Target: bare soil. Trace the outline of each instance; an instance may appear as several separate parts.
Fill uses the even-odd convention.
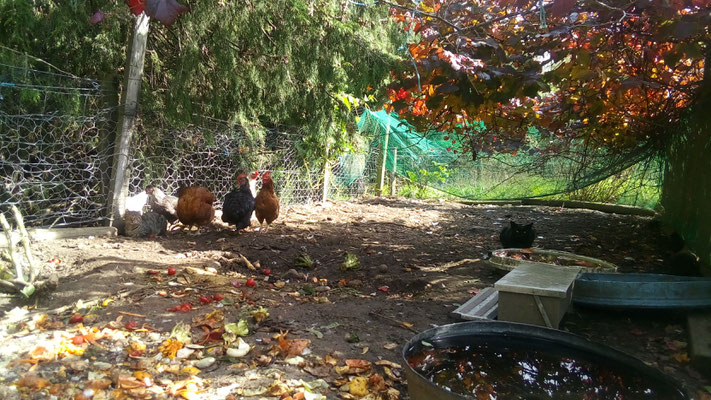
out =
[[[281,380],[323,378],[337,391],[338,374],[332,371],[273,363],[257,363],[258,356],[267,354],[276,333],[289,331],[288,337],[309,339],[312,356],[394,362],[402,365],[401,348],[415,333],[440,325],[457,322],[449,313],[484,287],[490,286],[506,273],[485,262],[489,252],[500,247],[498,234],[507,221],[533,222],[538,235],[533,246],[577,253],[617,264],[620,272],[670,272],[663,262],[671,253],[662,234],[651,218],[571,209],[531,206],[476,206],[444,201],[421,201],[397,199],[366,199],[359,201],[287,207],[266,233],[251,229],[238,234],[223,226],[211,226],[198,233],[175,231],[157,239],[87,238],[37,243],[34,248],[46,271],[53,268],[61,277],[58,290],[39,297],[32,305],[8,298],[0,299],[1,311],[25,306],[32,316],[45,311],[62,323],[60,329],[71,330],[68,318],[78,301],[90,305],[111,298],[114,302],[81,313],[90,315],[83,324],[100,328],[119,318],[121,324],[131,320],[158,332],[169,332],[179,321],[192,322],[194,342],[204,334],[193,322],[217,308],[223,311],[227,322],[246,317],[245,310],[266,307],[270,317],[259,325],[250,321],[251,334],[244,339],[255,348],[238,367],[219,356],[217,363],[203,371],[199,377],[210,380],[200,398],[246,398],[244,388],[261,382],[253,374],[267,375],[279,368]],[[628,353],[682,381],[698,397],[706,396],[704,386],[711,384],[685,358],[688,340],[685,315],[679,313],[659,314],[574,309],[564,319],[560,328]],[[86,370],[60,374],[56,363],[40,362],[38,366],[10,361],[28,358],[27,351],[52,333],[52,329],[20,329],[7,315],[0,325],[0,395],[18,396],[6,388],[29,370],[55,384],[88,379]],[[119,349],[88,355],[118,367],[133,362]],[[347,270],[340,268],[347,252],[357,256],[360,268]],[[316,262],[312,268],[295,267],[295,259],[303,252]],[[220,304],[201,304],[199,297],[219,294],[227,298]],[[195,307],[189,313],[171,312],[165,310],[188,301]],[[404,380],[392,382],[403,400],[409,398]],[[258,269],[250,271],[239,258],[241,253]],[[249,277],[257,281],[254,288],[244,286]],[[36,394],[23,392],[23,398],[45,398]],[[165,273],[172,266],[178,273],[172,277]],[[61,314],[50,313],[65,306]],[[264,394],[256,398],[277,398]]]

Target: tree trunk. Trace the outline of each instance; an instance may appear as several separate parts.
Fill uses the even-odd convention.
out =
[[[662,191],[662,204],[665,210],[664,216],[665,222],[681,233],[690,249],[698,255],[702,263],[707,265],[711,264],[711,202],[711,117],[708,112],[711,108],[711,48],[706,57],[704,80],[696,104],[691,113],[686,131],[676,137],[667,148],[667,160]]]

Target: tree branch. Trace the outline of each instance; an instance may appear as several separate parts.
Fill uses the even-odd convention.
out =
[[[425,12],[419,10],[404,6],[388,1],[381,0],[380,2],[389,6],[393,8],[398,8],[438,20],[449,26],[458,32],[462,29],[457,26],[457,25],[436,14],[429,13]]]

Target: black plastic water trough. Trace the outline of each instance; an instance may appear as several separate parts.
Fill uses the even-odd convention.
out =
[[[468,366],[474,366],[478,380],[483,376],[490,381],[484,386],[493,388],[490,398],[500,400],[525,399],[578,399],[593,398],[603,400],[617,398],[615,394],[604,393],[604,388],[590,396],[591,390],[595,390],[596,377],[574,367],[567,371],[566,380],[579,373],[582,377],[574,377],[582,382],[591,381],[587,385],[583,383],[578,391],[567,387],[559,393],[549,387],[541,393],[536,393],[539,388],[528,385],[533,381],[545,383],[554,377],[554,372],[541,370],[537,358],[502,369],[509,379],[511,374],[524,376],[520,387],[514,388],[497,385],[492,376],[480,371],[477,362],[487,363],[508,354],[533,350],[545,354],[554,360],[553,365],[559,374],[561,366],[576,365],[591,365],[597,373],[611,376],[621,381],[640,382],[639,391],[623,398],[627,400],[647,399],[670,400],[686,400],[690,399],[684,387],[660,371],[631,356],[604,345],[595,343],[577,335],[553,329],[516,323],[515,322],[466,322],[446,325],[425,331],[415,336],[404,346],[402,355],[404,360],[409,395],[412,400],[476,400],[474,393],[456,393],[435,383],[413,368],[409,360],[422,360],[422,355],[433,349],[474,348],[495,347],[495,356],[490,356],[485,360],[467,360]],[[453,375],[455,380],[464,380],[473,378],[458,373]]]

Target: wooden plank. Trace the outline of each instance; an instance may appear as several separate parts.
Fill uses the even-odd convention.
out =
[[[84,228],[68,228],[46,229],[33,229],[28,231],[30,237],[32,241],[44,241],[75,238],[95,236],[117,236],[117,229],[114,227],[86,227]],[[0,239],[0,248],[6,248],[9,246],[6,238],[3,235]],[[15,244],[20,240],[20,236],[17,231],[12,231],[12,237]]]
[[[554,207],[595,210],[608,213],[612,213],[626,215],[655,216],[659,215],[653,210],[639,207],[601,203],[568,200],[559,200],[527,199],[525,198],[516,200],[459,200],[460,203],[469,205],[480,206],[484,206],[488,205],[497,206],[514,205],[512,206],[523,205]]]
[[[699,371],[707,377],[711,377],[711,312],[690,313],[687,318],[690,346],[690,350],[692,363]]]
[[[452,314],[461,319],[466,320],[489,320],[497,318],[498,300],[498,291],[492,287],[487,287],[474,296],[465,303],[453,311]]]

